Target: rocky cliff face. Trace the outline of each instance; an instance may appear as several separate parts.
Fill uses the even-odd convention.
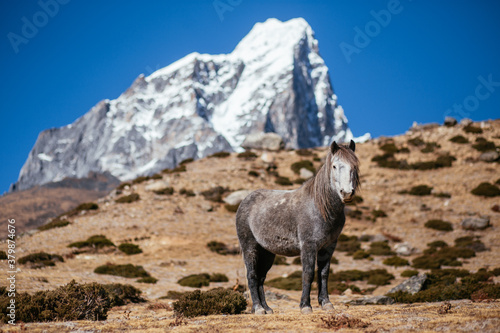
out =
[[[257,23],[231,54],[213,55],[193,53],[147,77],[139,76],[128,90],[116,99],[102,101],[71,125],[42,131],[20,173],[19,180],[11,189],[20,190],[70,177],[85,177],[91,172],[108,172],[123,181],[171,167],[188,158],[200,158],[218,151],[237,151],[247,134],[258,132],[275,132],[281,135],[287,147],[298,148],[327,145],[333,140],[347,141],[352,138],[343,109],[339,106],[331,84],[328,69],[318,52],[318,43],[311,28],[305,20],[298,18],[286,22],[270,19],[263,23]]]

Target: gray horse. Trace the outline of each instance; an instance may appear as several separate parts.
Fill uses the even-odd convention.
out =
[[[345,224],[344,205],[352,199],[359,184],[359,162],[354,153],[356,144],[351,140],[349,146],[340,146],[333,142],[328,153],[324,164],[315,176],[295,190],[257,190],[248,195],[239,206],[236,217],[236,228],[247,271],[248,285],[253,303],[252,312],[258,314],[268,314],[274,312],[266,303],[263,286],[267,273],[273,264],[275,255],[294,256],[300,255],[303,267],[302,278],[302,295],[300,303],[301,312],[305,314],[312,312],[310,301],[311,284],[314,278],[315,262],[318,266],[318,301],[324,310],[331,310],[333,306],[329,299],[327,285],[331,257],[337,244],[337,240]]]

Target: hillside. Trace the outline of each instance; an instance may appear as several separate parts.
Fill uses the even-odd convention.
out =
[[[78,282],[129,283],[142,290],[149,302],[113,308],[107,320],[102,322],[38,323],[26,324],[30,331],[51,331],[98,330],[107,331],[130,330],[154,332],[166,330],[174,320],[172,311],[148,306],[158,302],[165,304],[172,301],[157,299],[172,291],[186,291],[194,289],[180,286],[176,281],[185,276],[204,272],[226,274],[230,282],[212,283],[205,290],[216,286],[231,287],[237,283],[246,284],[244,263],[240,255],[221,255],[210,251],[206,246],[209,241],[218,241],[236,247],[238,243],[234,226],[235,214],[227,210],[223,204],[206,200],[201,193],[219,186],[230,189],[223,196],[240,189],[253,190],[261,188],[292,189],[300,185],[284,186],[275,183],[276,175],[266,170],[272,158],[280,176],[295,180],[299,177],[290,168],[296,162],[309,159],[317,169],[326,153],[325,147],[306,150],[291,150],[272,153],[255,152],[257,157],[240,158],[235,152],[226,157],[210,157],[184,164],[187,171],[163,173],[163,179],[153,179],[132,185],[98,200],[99,209],[68,218],[73,223],[64,227],[20,236],[17,241],[17,257],[41,251],[64,256],[65,260],[52,267],[33,269],[20,265],[17,280],[18,290],[32,293],[66,284],[73,279]],[[498,198],[473,195],[471,191],[483,182],[498,183],[500,172],[498,161],[490,163],[479,160],[480,152],[472,146],[483,141],[479,137],[500,147],[500,120],[472,124],[482,129],[480,134],[467,133],[462,124],[453,127],[437,126],[412,127],[406,134],[390,138],[381,138],[357,145],[356,152],[361,162],[361,202],[348,207],[348,215],[343,234],[367,238],[370,242],[361,242],[361,247],[368,252],[372,241],[386,239],[393,250],[400,239],[416,250],[404,259],[411,261],[420,256],[430,242],[441,240],[452,246],[459,237],[472,236],[483,243],[485,248],[477,250],[474,257],[462,259],[460,268],[475,272],[482,268],[492,269],[500,267],[500,244]],[[436,313],[442,303],[352,306],[348,307],[342,303],[362,296],[348,290],[343,293],[334,293],[331,298],[337,312],[369,322],[368,330],[421,331],[440,329],[493,332],[499,325],[500,301],[473,303],[469,300],[451,301],[452,311],[444,316]],[[284,290],[267,286],[274,296],[268,302],[276,314],[257,317],[247,314],[231,317],[221,316],[199,317],[187,320],[187,326],[175,327],[176,331],[252,331],[257,328],[281,331],[304,331],[318,328],[325,314],[317,305],[316,296],[312,293],[313,316],[300,316],[298,306],[300,291]],[[372,255],[371,259],[354,260],[348,253],[336,251],[334,255],[340,263],[332,265],[334,271],[384,269],[395,276],[390,283],[373,289],[372,295],[382,295],[406,279],[400,274],[410,266],[395,267],[382,264],[388,256]],[[129,257],[116,249],[75,254],[68,244],[86,239],[93,235],[104,235],[117,245],[127,241],[139,245],[143,252]],[[159,281],[155,284],[136,283],[135,279],[95,274],[94,268],[108,263],[141,265]],[[440,156],[456,157],[451,166],[423,171],[413,167],[418,162],[437,160]],[[483,230],[465,230],[459,225],[464,218],[489,216],[490,226]],[[274,266],[269,273],[267,281],[302,269],[287,258],[288,265]],[[371,160],[374,156],[385,154],[380,148],[393,149],[391,142],[399,152],[384,159],[404,170],[381,167]],[[434,219],[449,221],[454,230],[446,232],[427,228],[423,224]],[[419,184],[432,187],[431,195],[415,196],[404,192]],[[173,195],[159,195],[149,190],[159,182],[174,189]],[[139,194],[140,200],[129,203],[116,203],[116,199],[133,193]],[[370,294],[366,280],[350,282]],[[469,143],[454,143],[449,140],[458,135],[468,138]],[[179,194],[182,188],[194,191],[194,196]],[[430,270],[418,269],[421,273]]]

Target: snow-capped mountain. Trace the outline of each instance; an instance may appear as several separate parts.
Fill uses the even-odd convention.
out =
[[[101,101],[87,113],[68,126],[42,131],[20,173],[19,180],[12,188],[19,190],[69,177],[85,177],[90,172],[108,172],[123,181],[171,167],[188,158],[200,158],[218,151],[241,150],[240,145],[248,134],[255,132],[275,132],[281,135],[287,147],[299,148],[328,145],[332,140],[347,141],[353,138],[342,108],[338,104],[330,80],[328,69],[318,51],[318,43],[310,26],[304,19],[298,18],[283,22],[273,18],[256,24],[230,54],[213,55],[193,53],[147,77],[140,75],[128,90],[116,99]]]

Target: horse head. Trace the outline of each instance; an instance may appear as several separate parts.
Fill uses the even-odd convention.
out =
[[[353,140],[351,140],[349,146],[340,146],[334,141],[330,147],[331,154],[330,161],[330,183],[334,192],[336,192],[340,198],[344,203],[352,201],[356,191],[359,186],[359,161],[355,155],[355,144]]]

